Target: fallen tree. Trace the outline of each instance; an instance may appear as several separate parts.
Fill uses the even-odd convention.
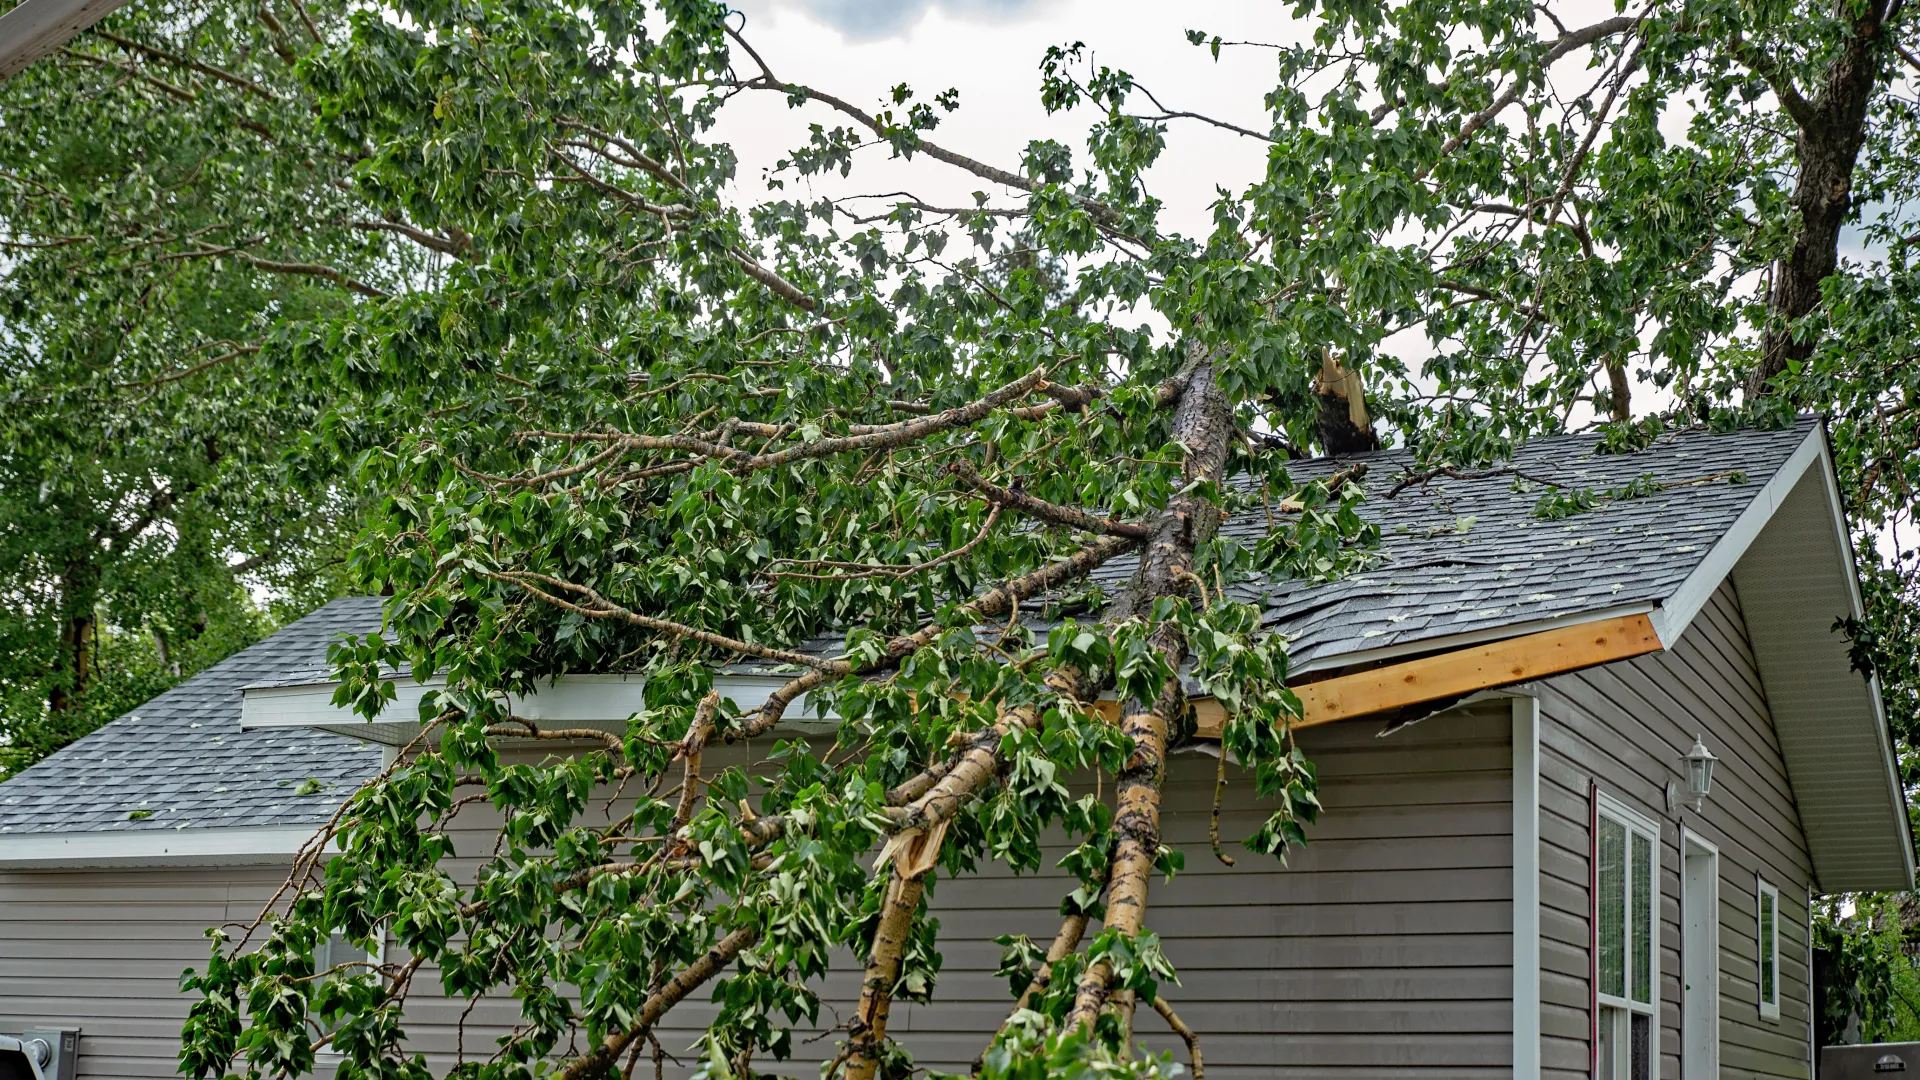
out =
[[[1357,483],[1292,484],[1285,466],[1300,453],[1370,449],[1384,416],[1431,470],[1481,466],[1526,432],[1559,429],[1579,404],[1628,421],[1633,373],[1657,374],[1687,401],[1765,368],[1727,341],[1777,332],[1780,318],[1729,321],[1723,298],[1801,227],[1774,194],[1780,136],[1762,105],[1680,149],[1661,142],[1660,119],[1701,86],[1774,92],[1785,28],[1677,4],[1574,26],[1532,8],[1327,6],[1312,45],[1280,49],[1260,129],[1163,106],[1128,76],[1060,48],[1043,62],[1044,102],[1096,113],[1085,152],[1035,140],[1019,162],[988,164],[936,137],[954,98],[898,88],[878,110],[779,77],[723,7],[679,0],[644,18],[628,5],[407,4],[384,10],[293,4],[295,32],[263,8],[269,49],[215,62],[133,37],[101,74],[170,108],[255,96],[245,63],[291,63],[304,98],[229,126],[228,138],[300,140],[296,164],[326,176],[324,220],[394,246],[377,279],[270,246],[249,223],[151,237],[167,257],[222,260],[340,290],[340,311],[279,326],[257,361],[319,380],[342,396],[323,433],[360,454],[360,484],[379,499],[354,570],[392,593],[387,631],[337,648],[342,704],[377,714],[398,674],[446,681],[425,703],[423,739],[343,808],[258,922],[217,939],[183,1038],[184,1072],[300,1075],[329,1047],[348,1076],[428,1076],[403,1035],[423,968],[455,997],[512,996],[519,1017],[493,1054],[456,1063],[456,1075],[599,1077],[630,1070],[671,1011],[696,997],[719,1003],[699,1050],[709,1075],[750,1075],[820,1015],[819,977],[852,954],[862,980],[821,1066],[845,1077],[904,1076],[912,1064],[886,1030],[893,1002],[932,995],[940,955],[926,885],[994,863],[1041,871],[1043,834],[1065,837],[1059,934],[1008,948],[1018,991],[978,1067],[989,1076],[1094,1064],[1114,1075],[1165,1069],[1129,1049],[1133,1010],[1158,999],[1176,964],[1152,935],[1151,875],[1181,868],[1158,823],[1167,751],[1191,734],[1191,692],[1225,705],[1224,749],[1251,773],[1272,814],[1248,846],[1282,856],[1317,810],[1312,770],[1292,743],[1284,647],[1227,588],[1255,579],[1335,575],[1366,555]],[[1171,231],[1146,182],[1173,125],[1189,122],[1266,144],[1265,172],[1220,199],[1207,237]],[[727,101],[770,94],[823,119],[774,174],[773,198],[744,212],[729,201],[735,157],[712,129]],[[620,733],[542,729],[503,704],[555,675],[644,673],[648,706]],[[889,152],[991,188],[958,208],[908,193],[789,195]],[[477,872],[455,872],[447,821],[482,802],[505,821]],[[765,703],[739,708],[712,689],[730,664],[787,676]],[[317,968],[315,952],[335,931],[364,946],[392,937],[396,958]],[[799,701],[838,720],[830,741],[793,739],[781,725]],[[1216,533],[1227,513],[1267,514],[1268,538],[1243,546]],[[754,768],[712,766],[719,745],[783,740]],[[1418,382],[1387,341],[1424,330],[1431,354]],[[314,236],[319,210],[278,208],[289,237]],[[613,790],[612,823],[588,823],[590,798]],[[530,762],[502,744],[565,747]],[[1840,49],[1859,25],[1819,22]]]

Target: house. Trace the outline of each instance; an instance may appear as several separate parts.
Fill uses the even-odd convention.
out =
[[[1877,684],[1853,669],[1834,621],[1861,608],[1824,428],[1806,419],[1785,430],[1675,434],[1636,454],[1600,455],[1588,436],[1535,440],[1506,469],[1411,475],[1403,454],[1372,455],[1366,512],[1383,530],[1379,562],[1337,582],[1250,586],[1290,645],[1306,718],[1300,741],[1319,766],[1325,814],[1286,867],[1242,852],[1232,868],[1212,859],[1206,840],[1216,764],[1205,742],[1170,762],[1164,831],[1190,852],[1184,875],[1155,885],[1149,919],[1182,977],[1167,993],[1198,1037],[1216,1077],[1809,1077],[1809,898],[1821,892],[1911,888],[1914,853]],[[403,683],[391,713],[365,723],[332,707],[323,651],[332,634],[378,627],[377,599],[339,600],[0,785],[0,1031],[55,1023],[81,1026],[83,1077],[171,1076],[181,969],[205,957],[204,927],[251,919],[279,882],[296,848],[413,728],[420,687]],[[898,1005],[890,1029],[928,1065],[963,1071],[1009,1004],[992,935],[1052,933],[1057,882],[992,873],[937,890],[946,961],[935,1006]],[[577,675],[516,703],[523,716],[618,727],[634,706],[637,680]],[[418,1003],[406,1028],[440,1069],[491,1041],[510,1011]],[[1221,833],[1246,836],[1263,815],[1245,783],[1228,784]],[[746,670],[721,682],[737,703],[751,706],[777,681]],[[1689,753],[1718,758],[1703,797],[1689,793]],[[1140,1035],[1183,1058],[1156,1016],[1142,1011]],[[661,1041],[684,1046],[701,1010],[692,1002]],[[849,1001],[857,973],[836,973],[826,999]],[[1229,520],[1227,531],[1255,536],[1267,521],[1255,513]],[[1200,701],[1201,732],[1217,731],[1218,709]]]

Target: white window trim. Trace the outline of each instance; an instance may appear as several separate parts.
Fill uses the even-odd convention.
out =
[[[321,1068],[336,1069],[345,1060],[345,1056],[330,1045],[315,1050],[315,1060],[316,1074]],[[376,947],[370,958],[375,965],[385,965],[388,952],[388,935],[383,925],[376,942]]]
[[[1662,829],[1656,819],[1603,790],[1596,792],[1598,812],[1601,818],[1611,817],[1628,828],[1628,865],[1631,870],[1631,837],[1636,830],[1651,841],[1652,880],[1649,891],[1649,910],[1642,915],[1648,919],[1651,969],[1649,982],[1651,1002],[1643,1003],[1631,1000],[1632,972],[1628,970],[1625,982],[1626,997],[1616,997],[1601,992],[1595,984],[1595,1001],[1603,1009],[1617,1009],[1649,1016],[1649,1059],[1653,1076],[1659,1076],[1661,1056],[1660,1042],[1662,1007],[1661,929],[1659,915],[1662,897],[1661,882],[1663,856]],[[1626,948],[1628,959],[1632,956],[1631,931],[1629,927]],[[1630,903],[1632,883],[1630,876],[1626,888]],[[1593,967],[1598,972],[1599,960],[1596,954]]]
[[[1756,994],[1760,1017],[1777,1022],[1780,1018],[1780,1003],[1782,978],[1779,945],[1779,931],[1781,912],[1779,888],[1761,878],[1756,878]],[[1766,1000],[1760,958],[1770,950],[1762,949],[1762,938],[1770,932],[1761,921],[1761,908],[1760,899],[1763,895],[1772,898],[1771,952],[1773,967],[1773,996],[1771,1001]]]

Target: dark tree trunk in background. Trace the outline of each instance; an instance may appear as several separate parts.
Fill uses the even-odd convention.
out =
[[[1760,360],[1748,378],[1747,393],[1751,398],[1770,394],[1768,383],[1792,362],[1804,360],[1813,352],[1812,340],[1796,341],[1790,324],[1815,310],[1821,303],[1821,283],[1837,269],[1839,235],[1851,209],[1851,178],[1865,138],[1869,103],[1876,89],[1886,35],[1881,32],[1901,0],[1868,0],[1852,21],[1852,33],[1828,66],[1814,99],[1802,99],[1785,79],[1776,80],[1776,92],[1797,126],[1796,149],[1798,171],[1794,202],[1802,221],[1789,254],[1774,265],[1768,308],[1776,323],[1764,334]],[[1842,12],[1851,5],[1842,0]]]
[[[60,638],[57,665],[48,697],[49,709],[56,714],[71,710],[93,682],[98,632],[96,612],[100,582],[99,568],[89,561],[74,560],[67,563],[61,578]]]
[[[1607,364],[1610,387],[1609,392],[1609,408],[1611,418],[1616,421],[1631,420],[1631,388],[1628,372],[1625,363],[1617,360]]]

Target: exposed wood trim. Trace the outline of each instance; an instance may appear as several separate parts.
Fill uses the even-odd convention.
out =
[[[1658,618],[1659,606],[1645,601],[1570,615],[1489,626],[1479,630],[1430,638],[1420,638],[1382,647],[1321,655],[1290,668],[1291,674],[1298,677],[1365,664],[1382,664],[1510,639],[1517,636],[1574,626],[1583,626],[1631,614],[1646,614]]]
[[[1663,647],[1647,615],[1637,614],[1540,632],[1306,684],[1294,688],[1304,712],[1295,729],[1364,716],[1545,677],[1658,651]],[[1212,699],[1195,700],[1199,737],[1219,738],[1225,722],[1224,709]]]

